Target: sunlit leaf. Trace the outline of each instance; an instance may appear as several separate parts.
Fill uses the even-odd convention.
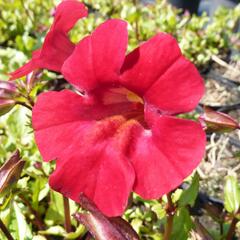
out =
[[[61,226],[55,225],[57,226],[53,226],[49,228],[46,230],[39,231],[40,234],[47,235],[62,236],[64,236],[65,232],[65,229]]]
[[[224,190],[224,202],[225,208],[228,212],[232,213],[236,213],[239,209],[240,205],[240,187],[237,178],[234,176],[228,176],[226,179]]]
[[[49,206],[46,213],[45,222],[50,226],[54,224],[63,224],[64,222],[63,199],[62,195],[54,191],[50,191],[50,201]]]
[[[86,228],[82,225],[80,224],[75,231],[75,232],[66,233],[65,236],[65,238],[71,240],[71,239],[75,239],[79,238],[79,237],[84,235],[86,232]]]
[[[154,213],[155,212],[158,218],[159,219],[163,219],[166,215],[166,210],[164,206],[161,204],[160,203],[153,205],[152,209]]]
[[[47,191],[48,194],[48,190],[46,187],[47,179],[38,177],[34,182],[32,186],[33,191],[32,198],[32,202],[33,208],[37,210],[39,206],[39,203],[41,199],[40,192],[41,194],[41,191]],[[43,197],[46,194],[46,193],[43,192],[44,193]]]
[[[16,217],[17,222],[17,226],[18,238],[20,240],[32,240],[32,235],[31,230],[29,226],[26,221],[25,217],[21,210],[21,209],[17,203],[15,202],[14,201],[13,205]]]
[[[34,236],[32,240],[47,240],[44,236],[36,235],[38,236]]]

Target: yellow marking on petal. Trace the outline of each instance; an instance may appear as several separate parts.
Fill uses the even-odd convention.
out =
[[[120,103],[129,102],[127,101],[131,102],[144,104],[143,99],[134,93],[125,88],[121,88],[123,87],[119,88],[110,88],[106,90],[103,94],[102,100],[104,104],[108,105],[109,104]]]
[[[136,102],[144,104],[143,99],[137,95],[132,92],[129,91],[126,96],[127,96],[127,99],[132,102]]]

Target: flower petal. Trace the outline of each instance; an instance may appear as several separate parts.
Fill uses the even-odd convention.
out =
[[[192,111],[197,105],[202,97],[204,93],[204,84],[202,79],[194,65],[183,57],[181,57],[148,89],[144,95],[145,101],[153,105],[158,107],[162,113],[169,114],[177,114]]]
[[[118,119],[118,124],[116,119],[109,119],[101,122],[86,129],[89,131],[82,134],[78,133],[78,137],[74,136],[78,142],[73,141],[74,147],[71,152],[66,153],[57,160],[57,167],[55,171],[51,176],[50,181],[50,186],[57,191],[58,191],[79,203],[79,193],[84,192],[88,197],[92,199],[103,213],[108,216],[117,216],[122,215],[127,205],[128,197],[132,190],[135,176],[134,170],[131,164],[125,155],[126,148],[129,142],[130,128],[128,131],[124,125],[121,131],[122,119]],[[102,130],[104,136],[99,137],[95,134]],[[117,126],[119,133],[112,136],[113,132],[117,131]]]
[[[57,6],[54,18],[54,21],[51,30],[60,31],[66,33],[68,33],[73,27],[79,19],[87,16],[88,12],[88,11],[84,4],[77,0],[64,0]]]
[[[130,122],[121,116],[115,116],[116,108],[123,108],[120,112],[129,110],[129,105],[123,106],[125,104],[116,104],[104,106],[90,98],[78,95],[68,90],[60,92],[49,92],[41,94],[33,110],[33,125],[35,132],[35,136],[38,147],[42,155],[45,160],[57,159],[57,167],[50,180],[51,187],[76,201],[79,202],[79,194],[83,192],[96,203],[100,210],[109,216],[117,216],[122,214],[127,204],[129,194],[133,185],[135,176],[133,168],[127,156],[131,133],[138,124],[134,121]]]
[[[198,165],[204,155],[205,145],[205,134],[201,127],[198,123],[188,120],[179,119],[167,116],[157,116],[152,126],[152,131],[142,129],[136,139],[135,151],[132,154],[131,159],[135,170],[136,180],[133,190],[145,199],[156,199],[169,192],[180,185],[187,176],[189,176]]]
[[[27,75],[28,74],[34,70],[38,68],[38,63],[37,65],[36,59],[32,58],[32,59],[21,67],[16,70],[13,72],[9,73],[10,77],[10,80],[14,80],[22,77],[23,76]]]
[[[87,10],[83,3],[76,0],[65,0],[60,3],[57,8],[53,24],[50,30],[47,34],[43,44],[42,48],[38,50],[33,52],[33,56],[31,60],[23,66],[10,74],[10,80],[16,79],[26,75],[34,70],[38,68],[45,68],[51,70],[60,72],[63,63],[66,59],[73,51],[75,46],[69,39],[67,35],[70,29],[74,26],[78,19],[85,17],[87,14]],[[71,13],[69,16],[69,11]]]
[[[121,70],[122,74],[121,79],[121,83],[127,88],[135,92],[144,98],[149,104],[153,105],[159,109],[164,113],[173,114],[190,111],[195,108],[204,92],[204,88],[203,81],[195,67],[195,66],[183,57],[176,41],[170,34],[160,33],[149,40],[136,49],[127,56]]]
[[[58,153],[66,149],[66,142],[71,144],[72,136],[62,136],[63,133],[61,129],[67,129],[67,126],[71,127],[74,123],[77,127],[73,134],[78,133],[77,129],[83,131],[89,124],[90,128],[93,124],[102,119],[117,115],[124,115],[128,118],[134,117],[131,112],[136,112],[137,116],[139,113],[139,103],[132,103],[121,97],[121,93],[115,93],[115,97],[119,99],[115,103],[115,99],[111,99],[113,92],[109,90],[104,93],[99,94],[100,97],[96,96],[81,96],[69,90],[65,90],[60,92],[51,91],[43,93],[39,96],[35,105],[34,104],[32,120],[35,132],[37,144],[39,148],[44,160],[47,161],[55,159],[58,157]],[[43,132],[45,129],[49,131],[49,135],[45,136]],[[50,148],[49,146],[55,146]]]
[[[67,35],[61,32],[57,31],[50,31],[47,35],[44,42],[43,46],[41,50],[41,53],[38,59],[39,65],[38,63],[38,68],[45,68],[53,71],[60,72],[63,64],[66,59],[70,56],[73,51],[75,47],[75,46],[69,39]]]
[[[89,36],[80,41],[73,53],[65,62],[62,69],[62,72],[65,78],[72,84],[83,90],[89,91],[97,88],[99,81],[102,84],[114,83],[118,80],[120,69],[124,61],[128,38],[127,27],[127,23],[124,21],[116,19],[106,21],[102,24]]]

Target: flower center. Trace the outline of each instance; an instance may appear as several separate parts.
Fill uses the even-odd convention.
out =
[[[116,115],[120,115],[124,116],[127,120],[134,119],[141,123],[142,124],[144,124],[144,104],[143,99],[134,93],[125,88],[121,87],[109,87],[99,90],[98,89],[97,96],[99,101],[107,108],[111,109],[111,114],[112,116]]]

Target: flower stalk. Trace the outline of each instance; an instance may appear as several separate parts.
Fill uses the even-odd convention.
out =
[[[45,225],[41,218],[39,214],[36,210],[34,210],[31,204],[25,197],[23,194],[19,194],[18,196],[21,200],[28,208],[31,214],[33,214],[35,218],[33,222],[39,230],[43,230],[45,229]]]
[[[26,102],[17,101],[16,104],[20,105],[25,107],[31,111],[32,111],[32,107],[25,103]]]
[[[228,231],[226,238],[226,240],[230,240],[234,238],[233,237],[235,233],[236,226],[238,222],[238,219],[235,217],[233,218]]]
[[[163,240],[169,240],[171,236],[173,225],[174,216],[175,212],[175,207],[172,201],[172,194],[171,192],[167,194],[167,200],[168,204],[167,209],[167,221],[165,229],[164,236]]]
[[[65,222],[64,224],[66,232],[68,232],[68,233],[72,231],[71,223],[70,208],[69,203],[69,199],[65,197],[63,197],[64,209]]]
[[[14,240],[14,239],[5,225],[0,218],[0,228],[8,240]]]

